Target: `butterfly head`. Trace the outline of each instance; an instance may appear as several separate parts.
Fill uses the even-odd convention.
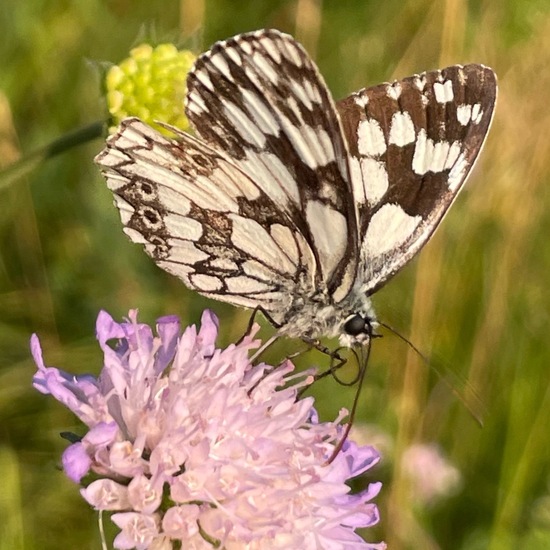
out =
[[[366,313],[360,310],[359,312],[351,313],[344,321],[342,325],[339,340],[341,345],[347,347],[353,347],[359,345],[368,345],[373,336],[375,336],[374,331],[375,320],[371,313]]]

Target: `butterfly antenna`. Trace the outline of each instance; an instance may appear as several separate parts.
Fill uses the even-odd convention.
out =
[[[368,344],[360,349],[362,358],[359,357],[355,348],[351,350],[354,354],[360,366],[360,371],[357,377],[356,381],[358,385],[349,418],[349,421],[339,442],[333,451],[331,457],[327,460],[327,464],[331,464],[341,450],[347,439],[353,425],[361,391],[367,370],[371,347],[372,338],[369,338]]]
[[[480,426],[483,427],[483,418],[485,415],[485,407],[481,399],[475,389],[464,379],[453,372],[449,368],[439,367],[433,362],[416,347],[413,343],[391,326],[377,320],[377,324],[385,328],[400,339],[402,342],[406,343],[421,360],[425,364],[433,370],[443,382],[447,385],[463,404],[468,411]],[[463,386],[467,392],[469,398],[457,388]]]

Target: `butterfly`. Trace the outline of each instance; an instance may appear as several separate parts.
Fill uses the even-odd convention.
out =
[[[432,235],[462,187],[482,147],[492,119],[497,93],[496,74],[489,68],[479,64],[457,65],[360,90],[335,103],[318,69],[302,46],[287,34],[268,29],[239,35],[217,43],[198,58],[187,79],[186,113],[195,136],[170,127],[176,138],[167,138],[136,118],[126,118],[95,159],[113,192],[127,236],[143,246],[159,267],[183,280],[188,287],[205,296],[263,312],[280,334],[312,341],[322,337],[338,337],[342,346],[350,347],[370,342],[375,316],[370,297],[417,254]]]

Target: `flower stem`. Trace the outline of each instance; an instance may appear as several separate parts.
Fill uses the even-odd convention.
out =
[[[58,138],[42,148],[30,153],[12,164],[0,172],[0,190],[7,188],[21,178],[27,175],[44,161],[70,149],[104,135],[106,125],[105,121],[101,120],[93,123],[70,132]]]

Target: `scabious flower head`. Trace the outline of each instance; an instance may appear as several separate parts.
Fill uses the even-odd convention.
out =
[[[217,320],[209,310],[203,313],[201,328],[189,327],[181,334],[177,317],[164,317],[157,321],[156,336],[149,326],[138,323],[136,311],[131,311],[127,322],[117,323],[104,311],[97,318],[97,337],[104,354],[104,367],[98,378],[91,376],[74,376],[44,364],[38,338],[33,335],[30,347],[38,367],[33,383],[40,392],[51,394],[72,410],[89,429],[85,435],[66,449],[62,460],[65,473],[74,481],[83,483],[82,495],[95,509],[113,512],[112,521],[121,529],[113,544],[115,548],[160,549],[278,549],[383,549],[386,545],[365,543],[354,530],[374,525],[378,520],[378,510],[371,501],[380,489],[380,483],[372,483],[364,490],[352,495],[346,481],[362,473],[378,462],[379,456],[373,448],[348,441],[332,462],[327,463],[342,431],[339,418],[331,423],[318,422],[311,397],[297,400],[297,392],[309,382],[310,373],[292,375],[293,366],[288,360],[276,368],[262,364],[252,365],[248,353],[260,344],[252,335],[224,349],[216,349]]]
[[[143,44],[131,50],[130,57],[108,69],[105,81],[108,108],[112,118],[112,132],[121,120],[129,116],[135,116],[169,136],[169,130],[154,123],[160,121],[175,126],[184,131],[188,129],[189,125],[184,112],[184,102],[186,91],[186,78],[197,56],[187,50],[178,51],[174,44],[161,44],[154,48],[148,44]]]

